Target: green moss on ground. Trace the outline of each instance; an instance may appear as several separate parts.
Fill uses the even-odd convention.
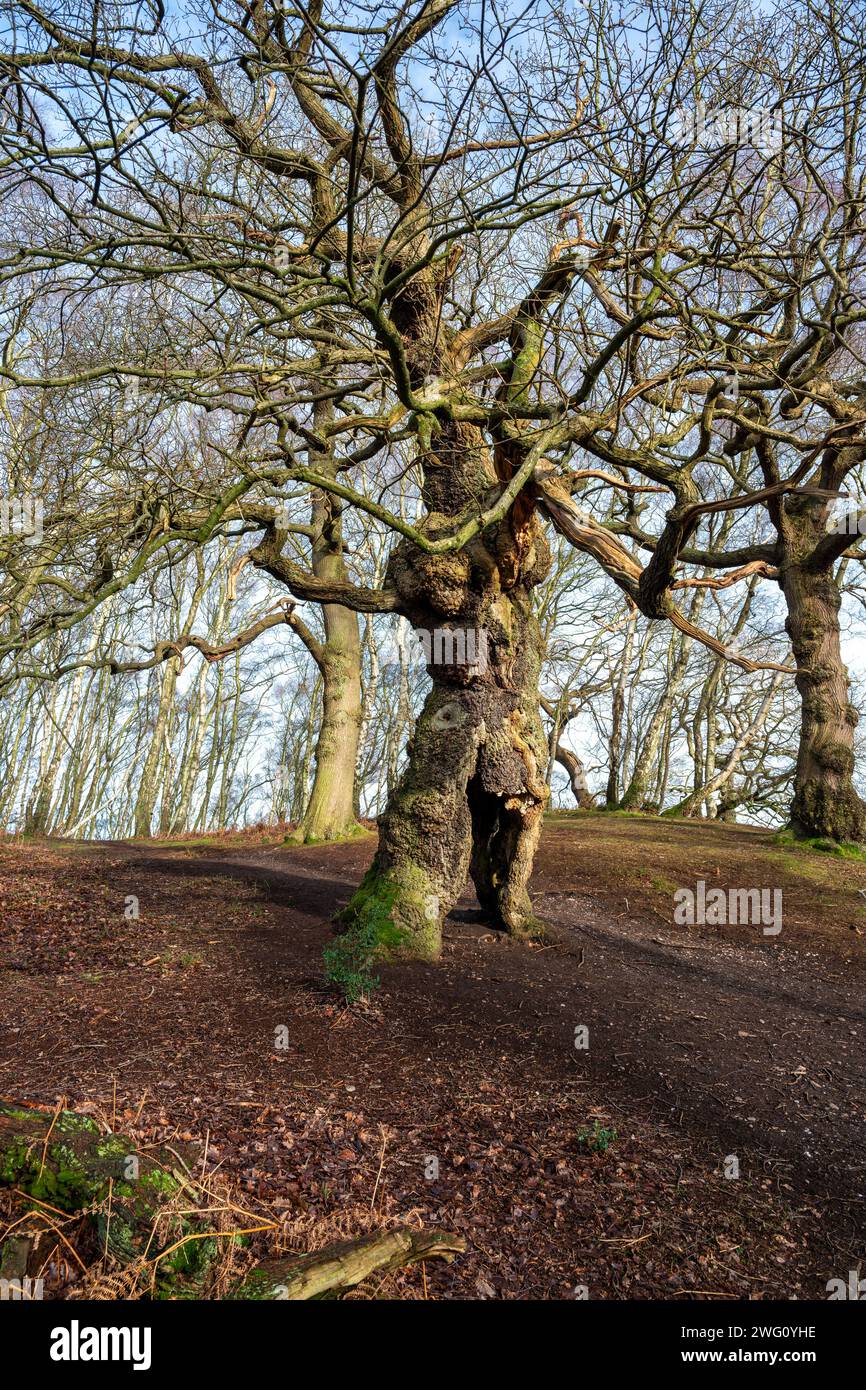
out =
[[[799,836],[789,827],[774,835],[772,843],[782,847],[833,855],[845,859],[866,862],[866,848],[858,843],[846,841],[836,841],[827,837],[817,837]]]

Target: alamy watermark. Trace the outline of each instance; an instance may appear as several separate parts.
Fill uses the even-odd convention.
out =
[[[862,509],[864,505],[857,499],[853,499],[853,507],[842,503],[836,503],[828,513],[825,523],[825,529],[828,533],[845,536],[861,536],[866,534],[866,510]]]
[[[486,671],[488,663],[488,634],[485,628],[442,627],[431,630],[422,628],[410,629],[403,634],[393,633],[383,645],[380,652],[380,663],[383,668],[391,667],[464,666],[479,672]]]
[[[707,888],[706,880],[697,880],[696,889],[680,888],[674,892],[674,924],[679,925],[761,925],[765,936],[776,936],[782,931],[783,898],[782,889],[741,888],[737,889]]]
[[[149,1369],[151,1365],[152,1331],[151,1327],[127,1326],[82,1326],[78,1319],[72,1319],[70,1325],[56,1327],[51,1331],[50,1359],[56,1362],[117,1361],[130,1362],[134,1371]]]
[[[0,498],[0,537],[21,537],[29,546],[41,542],[43,535],[44,508],[42,499],[29,494],[12,495]]]
[[[860,1278],[858,1270],[849,1270],[847,1282],[840,1278],[834,1278],[829,1280],[826,1285],[829,1301],[845,1300],[860,1301],[866,1300],[866,1278]]]
[[[44,1279],[25,1277],[23,1279],[15,1278],[9,1279],[0,1277],[0,1301],[41,1301],[44,1297]]]
[[[676,108],[673,113],[672,140],[678,147],[711,149],[729,146],[750,146],[766,153],[776,153],[782,148],[785,130],[797,130],[802,120],[801,113],[796,111],[785,114],[782,110],[761,106],[744,108],[736,107],[722,107],[708,110],[704,102],[698,100],[693,106]]]

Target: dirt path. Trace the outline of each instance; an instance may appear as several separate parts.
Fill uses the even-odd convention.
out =
[[[385,1215],[416,1211],[470,1236],[471,1254],[452,1269],[429,1272],[428,1292],[451,1297],[570,1297],[582,1285],[592,1297],[814,1297],[864,1258],[866,1102],[864,944],[845,917],[864,868],[832,865],[830,887],[799,879],[779,851],[770,863],[790,905],[791,924],[775,939],[753,928],[674,928],[668,888],[714,873],[719,883],[754,883],[764,844],[739,832],[691,835],[656,827],[646,843],[641,823],[599,830],[555,820],[547,830],[531,891],[552,936],[541,950],[515,946],[486,930],[468,893],[447,923],[443,961],[387,967],[374,1008],[344,1012],[321,987],[321,953],[330,914],[347,898],[369,859],[372,844],[235,852],[128,846],[3,851],[0,869],[23,873],[25,855],[43,853],[60,865],[44,871],[60,896],[47,925],[38,909],[14,939],[2,984],[15,1029],[0,1055],[0,1090],[50,1102],[59,1095],[104,1104],[114,1089],[133,1109],[142,1094],[153,1125],[210,1135],[224,1161],[259,1199],[320,1211],[374,1198]],[[647,883],[642,864],[649,842],[671,878]],[[80,942],[59,975],[51,942]],[[120,909],[131,893],[140,900],[140,921],[126,922]],[[592,1129],[618,1135],[606,1152],[593,1152]],[[85,909],[104,903],[106,930]],[[588,1028],[588,1049],[574,1046],[579,1028]]]

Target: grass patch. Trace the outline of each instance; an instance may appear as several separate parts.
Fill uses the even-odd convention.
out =
[[[651,886],[655,891],[669,896],[677,892],[680,885],[674,883],[663,876],[653,876],[650,880]]]
[[[349,1004],[368,998],[380,983],[380,978],[372,973],[371,968],[378,944],[378,939],[374,928],[370,925],[344,933],[323,949],[323,959],[326,980],[340,992]]]
[[[773,836],[772,843],[777,846],[832,855],[846,860],[866,863],[866,848],[854,842],[838,842],[825,837],[799,837],[791,830],[785,829]]]
[[[392,912],[397,895],[397,887],[377,877],[372,880],[366,890],[364,885],[358,890],[349,926],[322,950],[326,980],[341,993],[349,1004],[368,998],[381,982],[372,972],[372,965],[378,956],[398,949],[405,939],[405,933],[393,923]]]

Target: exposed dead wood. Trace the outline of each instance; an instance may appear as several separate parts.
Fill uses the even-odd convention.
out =
[[[313,1254],[263,1264],[246,1277],[231,1296],[236,1299],[305,1300],[321,1298],[356,1286],[374,1272],[383,1272],[432,1258],[442,1258],[449,1261],[467,1248],[462,1237],[438,1229],[421,1230],[405,1227],[374,1232],[357,1240],[339,1243]]]

